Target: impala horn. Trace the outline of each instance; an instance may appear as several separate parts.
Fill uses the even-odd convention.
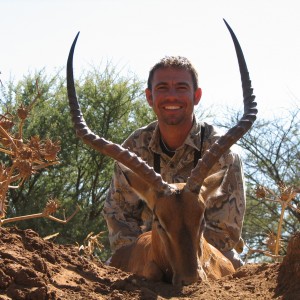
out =
[[[231,146],[244,136],[247,131],[249,130],[256,119],[257,111],[255,99],[251,85],[251,82],[245,59],[240,45],[234,33],[228,23],[224,20],[225,23],[229,31],[233,41],[238,61],[241,78],[243,92],[244,112],[243,116],[237,124],[229,130],[226,134],[222,136],[205,152],[203,156],[198,162],[196,166],[192,171],[190,176],[187,181],[186,188],[195,193],[199,193],[204,180],[213,166],[227,150],[229,150]]]
[[[79,31],[74,40],[69,53],[67,64],[67,87],[71,116],[78,137],[82,139],[83,142],[102,154],[109,156],[122,164],[143,178],[149,185],[154,187],[158,191],[169,193],[171,192],[171,188],[167,183],[163,181],[162,177],[158,174],[141,159],[135,154],[117,144],[108,141],[92,132],[87,125],[81,112],[80,106],[77,99],[74,81],[73,70],[73,57],[75,46],[79,35]]]

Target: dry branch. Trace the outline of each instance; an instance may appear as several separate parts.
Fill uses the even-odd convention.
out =
[[[25,140],[23,136],[23,127],[34,105],[40,96],[37,80],[36,83],[37,95],[29,106],[20,105],[15,114],[8,112],[0,115],[0,152],[4,153],[8,159],[9,163],[0,162],[0,226],[7,223],[36,218],[47,218],[54,221],[65,224],[71,220],[78,211],[79,206],[69,218],[62,220],[51,215],[57,210],[59,206],[57,200],[49,200],[46,205],[44,211],[40,213],[10,218],[6,218],[7,204],[6,197],[9,189],[16,189],[22,186],[27,179],[40,170],[53,165],[59,164],[57,154],[60,150],[60,141],[53,142],[51,139],[42,140],[37,136],[32,136],[29,140]]]
[[[267,243],[268,248],[272,253],[262,250],[255,249],[249,249],[247,256],[255,252],[262,253],[265,255],[277,260],[281,257],[279,253],[281,246],[281,233],[282,227],[284,220],[284,214],[286,209],[289,208],[295,211],[300,213],[299,208],[293,206],[291,203],[294,199],[299,192],[300,194],[300,189],[292,186],[286,186],[283,182],[278,183],[279,192],[279,196],[274,191],[263,186],[258,186],[256,190],[256,195],[257,197],[266,201],[273,202],[280,204],[281,208],[279,220],[277,230],[277,234],[275,235],[272,233],[268,234]]]

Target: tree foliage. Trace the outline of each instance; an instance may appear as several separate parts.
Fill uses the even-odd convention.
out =
[[[257,249],[266,249],[270,232],[276,235],[278,228],[278,224],[281,211],[281,207],[279,202],[274,201],[275,198],[280,199],[283,192],[286,188],[291,187],[300,191],[300,109],[296,108],[278,117],[271,119],[258,119],[254,124],[253,128],[237,143],[243,150],[243,160],[247,185],[247,208],[246,212],[243,232],[243,236],[250,248]],[[284,215],[283,229],[281,238],[281,242],[284,246],[292,234],[300,229],[300,199],[299,194],[291,200],[291,205],[295,208],[288,207]],[[275,196],[268,200],[266,197],[261,198],[257,193],[257,186],[263,186],[272,191]],[[235,114],[224,127],[228,128],[235,124],[239,118],[239,114]],[[231,111],[229,115],[233,115]]]
[[[31,228],[44,236],[59,232],[56,242],[67,243],[83,243],[88,235],[92,232],[96,235],[101,231],[106,231],[106,225],[102,217],[101,212],[111,178],[113,163],[111,159],[96,152],[82,143],[76,136],[71,122],[66,91],[65,77],[59,73],[53,76],[47,76],[44,70],[28,75],[16,83],[10,82],[1,88],[1,112],[11,111],[21,104],[29,105],[36,95],[36,79],[41,94],[31,112],[31,117],[24,127],[25,139],[38,134],[43,139],[61,140],[60,165],[36,173],[19,189],[10,191],[8,216],[18,216],[42,211],[49,198],[58,198],[66,215],[70,215],[78,204],[82,210],[66,225],[58,224],[46,219],[39,219],[18,223],[18,227]],[[280,214],[280,205],[273,201],[264,200],[257,196],[256,190],[258,185],[265,186],[279,196],[283,186],[291,186],[300,188],[300,134],[300,108],[289,111],[288,116],[271,119],[258,119],[248,134],[237,143],[243,150],[243,158],[247,187],[247,208],[243,232],[243,237],[250,248],[259,249],[265,248],[266,240],[269,233],[276,233]],[[120,144],[126,139],[133,130],[154,120],[154,116],[143,97],[142,83],[133,76],[121,77],[115,67],[108,64],[104,69],[96,68],[83,73],[76,82],[77,95],[85,118],[89,126],[96,134]],[[284,243],[296,231],[300,229],[300,212],[288,207],[285,214],[282,239]],[[230,128],[238,122],[239,114],[227,113],[232,118],[216,122],[219,127]],[[211,111],[197,111],[198,117],[206,119],[212,115]],[[294,207],[300,207],[299,193],[291,203]],[[109,249],[106,239],[104,239],[105,249]]]
[[[90,232],[97,232],[106,230],[105,223],[101,215],[101,211],[110,182],[112,171],[113,161],[84,145],[76,136],[71,122],[65,84],[65,77],[58,74],[51,77],[45,75],[45,70],[33,74],[29,74],[16,84],[11,82],[2,88],[1,105],[2,111],[11,110],[21,103],[28,105],[36,95],[36,79],[37,81],[41,96],[32,110],[30,120],[24,125],[25,138],[36,135],[43,139],[50,137],[54,140],[61,140],[61,150],[59,155],[60,165],[48,169],[35,174],[26,184],[19,189],[10,192],[8,216],[14,216],[23,215],[42,211],[48,199],[52,197],[58,198],[67,215],[72,213],[78,204],[82,209],[71,222],[65,225],[56,224],[48,220],[43,219],[18,223],[18,227],[31,228],[44,236],[59,232],[57,242],[68,243],[81,243]],[[142,83],[133,76],[121,77],[113,66],[107,65],[103,71],[96,68],[82,74],[76,82],[77,95],[85,118],[90,128],[97,134],[120,144],[136,128],[153,120],[154,116],[149,110],[143,97]]]

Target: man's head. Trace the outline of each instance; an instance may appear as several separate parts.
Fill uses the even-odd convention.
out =
[[[162,68],[178,68],[186,70],[191,74],[193,82],[194,88],[195,91],[199,86],[198,85],[198,74],[196,70],[189,60],[187,58],[180,56],[166,56],[163,58],[157,63],[152,67],[149,73],[147,84],[147,88],[151,90],[152,88],[152,82],[155,71]]]
[[[193,123],[194,106],[199,103],[202,93],[201,89],[198,86],[198,76],[196,71],[188,59],[179,56],[175,57],[172,56],[164,58],[152,68],[149,74],[148,85],[147,89],[145,91],[148,104],[151,106],[155,113],[159,122],[161,131],[163,125],[179,125],[181,130],[189,131]]]

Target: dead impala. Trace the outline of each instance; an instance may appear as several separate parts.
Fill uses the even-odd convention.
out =
[[[185,184],[169,184],[163,181],[162,177],[135,154],[120,146],[94,134],[87,125],[82,115],[75,91],[73,72],[73,55],[79,32],[77,35],[70,50],[67,65],[67,85],[69,102],[72,118],[77,135],[87,144],[101,153],[110,156],[120,164],[129,184],[138,195],[144,199],[153,213],[153,220],[152,231],[141,234],[134,244],[118,249],[113,255],[111,265],[126,271],[140,275],[152,280],[166,280],[176,285],[189,284],[199,280],[203,280],[207,278],[219,278],[235,271],[230,261],[203,238],[205,201],[209,201],[209,195],[216,192],[224,171],[207,177],[209,171],[222,155],[250,129],[256,118],[257,111],[250,79],[243,53],[235,35],[225,20],[224,20],[233,40],[238,60],[242,83],[244,103],[244,114],[238,123],[212,145],[210,149],[206,151],[193,170]]]

